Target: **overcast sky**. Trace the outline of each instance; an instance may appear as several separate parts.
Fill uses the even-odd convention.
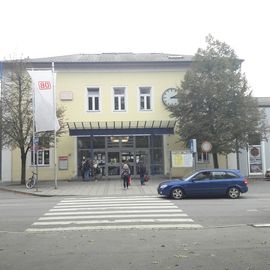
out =
[[[153,53],[157,52],[179,54],[195,54],[198,48],[206,48],[205,37],[210,33],[217,39],[225,42],[233,48],[238,56],[244,59],[243,68],[253,92],[254,96],[270,96],[270,88],[268,84],[270,56],[270,39],[269,35],[270,21],[270,0],[264,0],[125,0],[1,0],[0,9],[1,36],[0,41],[0,60],[14,58],[28,57],[33,58],[82,53],[124,52],[145,53]]]

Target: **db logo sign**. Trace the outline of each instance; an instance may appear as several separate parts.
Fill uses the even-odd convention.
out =
[[[51,88],[51,82],[49,81],[39,81],[38,84],[40,90],[50,90]]]

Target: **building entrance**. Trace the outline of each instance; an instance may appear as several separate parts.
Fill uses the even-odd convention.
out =
[[[121,167],[125,161],[130,167],[132,176],[137,176],[139,173],[138,164],[141,160],[145,165],[149,174],[154,175],[160,175],[164,174],[163,147],[163,136],[151,136],[114,136],[94,137],[96,136],[88,137],[78,137],[77,140],[78,150],[77,154],[78,160],[78,176],[80,176],[81,172],[80,168],[83,158],[88,159],[97,164],[101,169],[104,177],[119,177],[121,172]]]

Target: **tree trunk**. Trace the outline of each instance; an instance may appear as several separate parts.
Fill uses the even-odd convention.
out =
[[[25,184],[26,174],[26,161],[27,153],[25,153],[24,149],[21,149],[21,184]]]
[[[213,158],[214,168],[219,168],[218,159],[218,154],[217,153],[213,153]]]

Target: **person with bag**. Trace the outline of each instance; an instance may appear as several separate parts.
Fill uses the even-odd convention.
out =
[[[125,190],[126,188],[128,189],[129,184],[130,170],[129,166],[126,164],[124,164],[122,168],[121,176],[123,180],[123,185]]]
[[[131,174],[128,179],[128,185],[130,186],[132,181],[131,176]]]

